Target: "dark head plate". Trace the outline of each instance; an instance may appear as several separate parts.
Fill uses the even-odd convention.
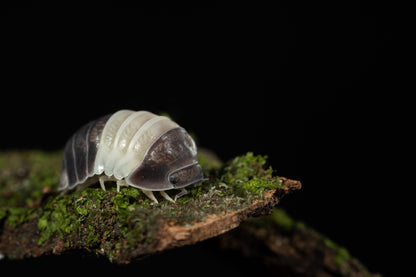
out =
[[[190,185],[200,183],[203,179],[202,169],[197,161],[197,152],[195,144],[190,135],[181,127],[172,129],[165,133],[156,141],[152,145],[147,152],[141,165],[126,178],[127,183],[131,186],[146,190],[157,191],[167,190],[175,188],[179,189]]]

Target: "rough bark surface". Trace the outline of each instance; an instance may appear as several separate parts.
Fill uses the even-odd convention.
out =
[[[202,221],[189,226],[181,226],[174,223],[176,222],[165,222],[158,234],[159,239],[155,248],[158,252],[175,247],[179,247],[189,244],[193,244],[225,233],[237,227],[248,218],[254,216],[266,215],[271,213],[273,207],[278,204],[280,198],[292,191],[300,189],[302,184],[298,181],[283,178],[283,190],[267,192],[265,198],[262,200],[256,201],[248,207],[235,211],[218,215],[209,215]]]

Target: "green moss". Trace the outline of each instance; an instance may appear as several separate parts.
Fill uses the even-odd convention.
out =
[[[327,238],[324,238],[323,241],[325,246],[326,246],[336,251],[336,256],[334,260],[334,263],[337,265],[341,265],[349,261],[351,257],[349,253],[345,248],[341,247],[331,240]]]
[[[66,235],[77,232],[80,224],[79,218],[79,214],[73,212],[73,197],[69,196],[58,196],[51,201],[41,210],[39,210],[40,215],[38,219],[38,228],[41,232],[41,235],[38,241],[38,245],[40,245],[57,233],[62,239]]]
[[[5,208],[0,208],[0,222],[7,217],[7,209]]]
[[[198,162],[201,166],[204,172],[204,173],[209,174],[209,173],[219,169],[222,165],[222,162],[219,160],[215,158],[213,158],[206,154],[200,153],[199,152],[198,158]]]
[[[340,247],[337,252],[337,256],[334,261],[336,265],[341,265],[349,261],[351,257],[347,249]]]
[[[287,214],[284,210],[280,209],[275,209],[271,216],[273,221],[285,232],[289,232],[292,231],[295,226],[295,221],[290,217]]]
[[[255,156],[249,151],[246,155],[236,157],[232,161],[228,163],[224,169],[224,174],[221,178],[224,182],[229,184],[236,185],[242,184],[246,182],[252,178],[260,173],[260,175],[265,175],[263,167],[266,162],[267,156]]]
[[[1,209],[4,211],[0,212],[1,213],[3,217],[7,218],[6,222],[7,221],[9,225],[15,228],[25,222],[33,219],[35,216],[33,213],[34,209],[30,208],[18,207],[12,207],[8,208],[5,208]]]
[[[262,176],[264,177],[254,177],[243,184],[242,188],[251,192],[258,195],[262,194],[267,190],[281,188],[280,182],[278,178],[274,179],[276,180],[271,180]]]
[[[87,247],[93,246],[97,243],[99,238],[99,234],[96,232],[96,228],[93,225],[89,224],[87,225],[88,233],[85,245],[86,244]]]
[[[115,194],[116,195],[111,198],[111,200],[114,205],[112,208],[115,212],[122,213],[128,212],[133,210],[140,205],[149,206],[150,206],[150,200],[146,198],[145,197],[142,192],[141,192],[137,189],[129,187],[124,189],[119,193]]]
[[[265,190],[268,190],[281,188],[281,184],[279,179],[277,176],[273,176],[273,169],[270,167],[264,168],[268,156],[253,155],[253,152],[249,152],[245,155],[236,157],[226,165],[220,178],[221,184],[229,193],[243,196],[247,196],[247,192],[258,196],[263,194]]]
[[[32,204],[39,200],[42,194],[42,190],[46,187],[56,188],[59,181],[59,176],[61,164],[62,152],[22,151],[0,152],[0,207],[19,207]]]

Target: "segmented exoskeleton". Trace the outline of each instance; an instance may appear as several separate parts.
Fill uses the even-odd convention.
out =
[[[204,180],[201,167],[198,163],[196,146],[190,135],[176,123],[166,117],[156,115],[147,111],[121,110],[113,114],[104,116],[85,125],[72,135],[66,144],[64,151],[60,184],[58,190],[66,192],[75,188],[80,189],[99,181],[101,186],[105,190],[104,182],[108,180],[116,181],[118,192],[121,186],[132,186],[140,189],[151,199],[157,203],[152,191],[160,191],[161,195],[169,201],[173,201],[164,190],[177,189],[182,190],[175,196],[175,200],[186,193],[185,187],[198,184]]]

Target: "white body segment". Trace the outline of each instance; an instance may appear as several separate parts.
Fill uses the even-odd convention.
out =
[[[161,135],[170,130],[180,126],[165,116],[158,116],[146,111],[138,111],[122,110],[113,114],[107,122],[103,130],[100,143],[94,165],[94,175],[100,175],[103,173],[109,177],[113,177],[120,180],[126,177],[136,168],[140,166],[148,149]]]

